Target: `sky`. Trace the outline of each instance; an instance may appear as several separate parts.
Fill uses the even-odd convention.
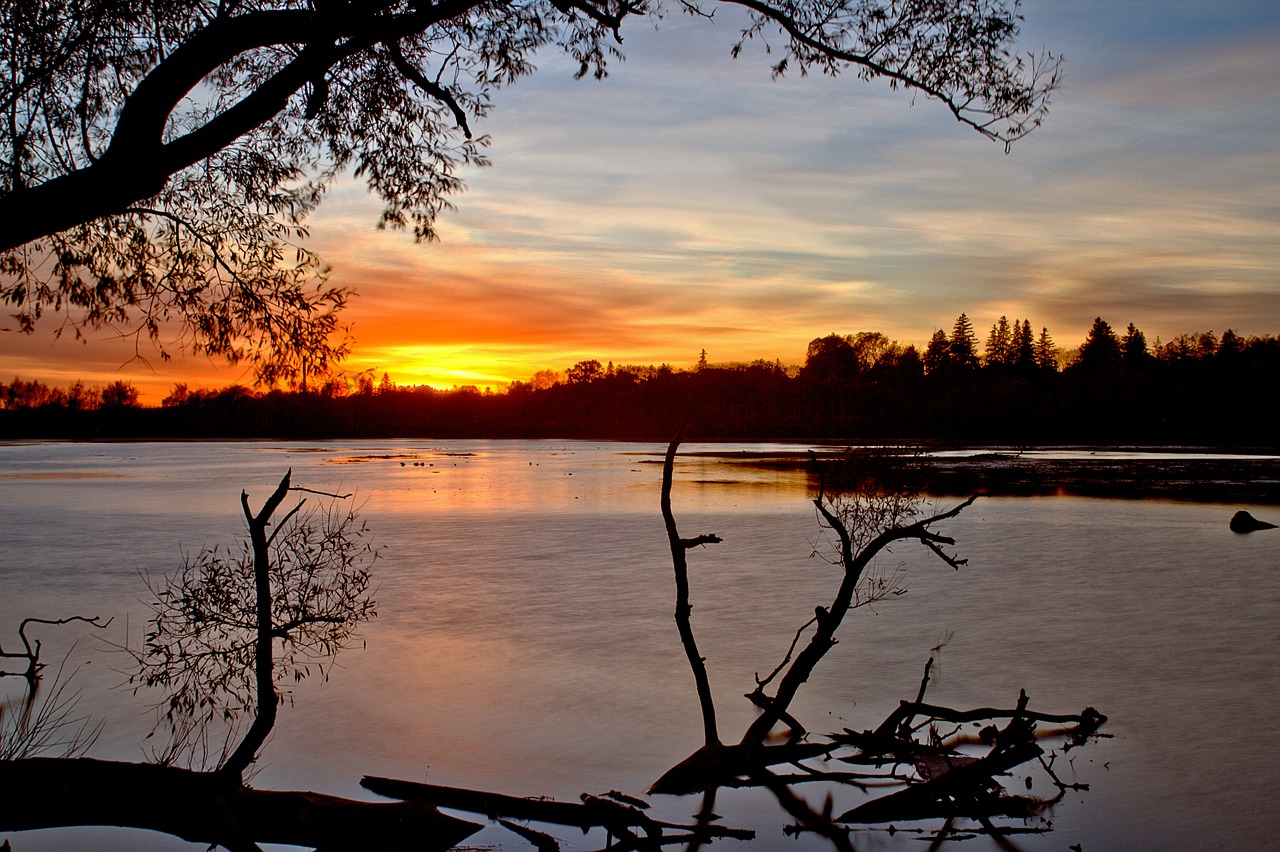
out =
[[[798,365],[815,337],[873,330],[918,347],[965,311],[982,337],[999,316],[1027,318],[1067,349],[1079,345],[1097,315],[1119,330],[1132,321],[1152,340],[1201,331],[1280,335],[1280,4],[1270,0],[1026,0],[1019,51],[1063,53],[1066,76],[1045,125],[1010,151],[957,123],[941,104],[849,76],[770,78],[770,57],[748,47],[736,61],[729,54],[738,29],[724,9],[710,22],[673,14],[656,26],[639,19],[623,30],[625,59],[602,81],[572,79],[574,65],[549,51],[537,57],[538,72],[497,94],[495,114],[472,127],[491,136],[492,167],[465,173],[468,188],[439,223],[440,242],[416,245],[408,234],[374,230],[379,204],[358,183],[340,183],[312,219],[312,245],[333,268],[331,282],[358,292],[346,314],[356,344],[346,369],[388,375],[399,385],[501,387],[582,360],[691,367],[704,349],[712,364],[765,358]],[[81,342],[47,324],[25,336],[0,319],[0,381],[15,375],[58,385],[129,380],[155,405],[176,382],[211,388],[253,381],[244,368],[187,356],[167,362],[106,330]]]

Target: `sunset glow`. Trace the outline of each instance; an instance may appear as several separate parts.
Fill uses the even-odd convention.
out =
[[[940,105],[850,78],[769,78],[767,58],[749,49],[736,61],[728,57],[736,26],[671,16],[655,32],[639,26],[625,38],[626,57],[605,81],[573,81],[570,64],[548,52],[535,73],[499,95],[496,112],[477,129],[492,136],[493,168],[466,173],[469,189],[439,223],[441,243],[416,246],[406,234],[374,230],[378,205],[357,183],[339,183],[311,223],[314,247],[333,267],[331,282],[358,291],[346,315],[357,345],[345,367],[404,385],[503,387],[545,369],[562,370],[581,359],[689,367],[705,348],[712,363],[765,359],[800,365],[809,339],[870,329],[919,347],[963,310],[983,335],[998,316],[1027,317],[1067,348],[1078,345],[1097,314],[1119,327],[1135,322],[1151,341],[1193,331],[1280,333],[1280,71],[1274,62],[1280,7],[1264,1],[1211,8],[1195,3],[1058,4],[1037,0],[1024,4],[1023,51],[1050,47],[1067,55],[1067,77],[1046,124],[1009,153],[955,123]],[[177,382],[209,387],[252,381],[243,369],[190,358],[162,363],[147,346],[97,333],[87,344],[53,337],[56,318],[26,337],[8,327],[0,336],[0,371],[53,384],[132,380],[154,404]]]

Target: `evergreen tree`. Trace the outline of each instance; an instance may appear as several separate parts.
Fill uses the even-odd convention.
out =
[[[1030,369],[1036,365],[1035,350],[1034,351],[1035,342],[1029,320],[1025,319],[1019,322],[1015,319],[1012,343],[1012,364],[1019,369]]]
[[[1034,351],[1034,358],[1035,364],[1038,368],[1047,372],[1056,372],[1058,368],[1058,350],[1046,327],[1042,327],[1042,330],[1035,344]]]
[[[1013,361],[1013,332],[1006,316],[1002,315],[997,322],[991,328],[985,346],[985,362],[987,366],[997,365],[1002,366],[1010,365]]]
[[[1129,323],[1124,336],[1121,338],[1120,345],[1122,359],[1126,366],[1139,366],[1151,360],[1151,356],[1147,349],[1145,334],[1132,323]]]
[[[953,327],[949,349],[950,363],[964,369],[972,369],[978,366],[977,342],[972,322],[964,312],[958,316]]]
[[[1096,318],[1084,342],[1080,348],[1076,365],[1090,370],[1099,370],[1113,367],[1120,362],[1121,356],[1120,342],[1110,325],[1100,317]]]
[[[950,342],[944,330],[938,329],[934,333],[926,349],[923,359],[923,366],[926,374],[932,374],[941,370],[950,362]]]

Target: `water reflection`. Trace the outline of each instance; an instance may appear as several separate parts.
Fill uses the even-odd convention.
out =
[[[326,687],[308,687],[283,718],[259,786],[317,789],[358,798],[363,773],[575,800],[584,789],[638,792],[699,745],[700,721],[689,675],[671,620],[670,565],[656,502],[659,446],[453,443],[444,448],[486,455],[435,475],[403,469],[393,460],[334,465],[331,459],[428,451],[422,444],[360,442],[347,445],[41,445],[3,448],[4,471],[118,473],[123,479],[5,480],[0,485],[6,547],[0,553],[0,615],[6,624],[63,606],[140,622],[138,568],[171,568],[181,547],[199,547],[238,527],[236,494],[267,490],[289,464],[308,481],[360,495],[387,557],[378,563],[383,608],[367,632],[368,648],[351,654]],[[950,528],[971,564],[961,572],[933,565],[919,548],[895,548],[885,564],[906,570],[909,593],[851,619],[838,646],[799,696],[795,711],[820,731],[874,726],[915,690],[929,649],[951,630],[931,694],[951,707],[1011,702],[1024,686],[1038,707],[1073,710],[1084,700],[1109,714],[1111,739],[1074,763],[1092,789],[1086,803],[1070,796],[1053,814],[1053,840],[1020,839],[1024,848],[1184,849],[1269,846],[1275,826],[1248,791],[1280,782],[1280,770],[1263,747],[1280,733],[1274,698],[1280,691],[1280,576],[1274,571],[1275,535],[1237,536],[1226,525],[1237,507],[1056,498],[991,498],[979,502]],[[700,642],[726,729],[743,730],[755,712],[741,696],[829,594],[831,565],[808,556],[820,540],[803,476],[742,468],[702,457],[680,464],[675,495],[683,529],[724,537],[691,574]],[[119,680],[99,653],[80,681],[106,725],[95,754],[135,760],[149,721],[114,687]],[[767,794],[736,791],[716,801],[727,822],[767,832],[775,846],[787,817]],[[917,848],[919,840],[877,833],[857,839],[859,848]],[[137,839],[108,834],[75,848],[131,848]],[[660,812],[686,820],[696,801],[658,801]],[[23,835],[22,850],[66,848],[65,841]],[[800,837],[795,848],[824,848],[811,837]],[[1274,519],[1274,509],[1251,507],[1256,517]],[[459,484],[442,491],[427,478]]]

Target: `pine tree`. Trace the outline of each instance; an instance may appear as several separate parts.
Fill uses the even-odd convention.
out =
[[[1120,342],[1110,325],[1100,317],[1096,318],[1084,342],[1080,347],[1077,365],[1090,370],[1112,367],[1120,361],[1121,355]]]
[[[985,346],[985,362],[987,366],[998,365],[1003,366],[1011,364],[1013,360],[1013,334],[1007,317],[1002,315],[997,322],[991,328]]]
[[[964,312],[956,319],[952,332],[949,351],[950,355],[950,362],[954,365],[964,369],[977,368],[979,361],[977,351],[977,342],[972,323]]]
[[[1240,337],[1229,327],[1222,335],[1216,354],[1218,360],[1234,362],[1243,353],[1244,344]]]
[[[1035,343],[1029,320],[1025,319],[1020,322],[1015,319],[1013,329],[1011,362],[1017,369],[1029,369],[1034,367],[1036,363],[1034,347]]]
[[[1046,327],[1043,327],[1034,349],[1034,360],[1037,368],[1049,372],[1056,372],[1058,368],[1058,350]]]
[[[1151,357],[1147,349],[1145,334],[1132,323],[1129,323],[1125,334],[1120,342],[1122,358],[1125,364],[1131,366],[1136,366],[1147,362]]]

